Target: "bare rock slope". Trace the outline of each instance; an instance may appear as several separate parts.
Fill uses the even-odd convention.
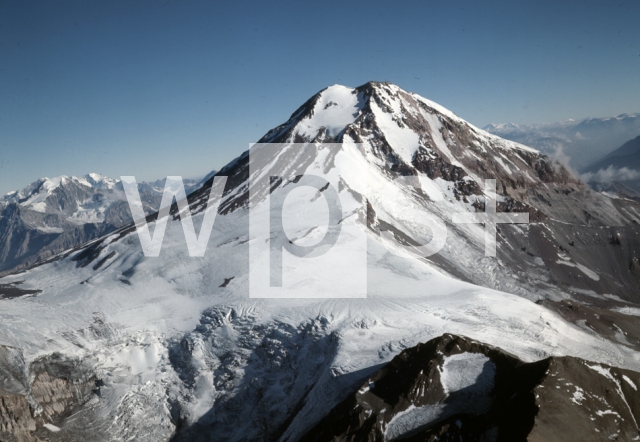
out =
[[[548,442],[622,440],[638,440],[640,433],[637,422],[640,418],[639,373],[595,363],[572,357],[552,357],[528,364],[499,349],[461,336],[443,335],[424,344],[405,350],[353,392],[303,437],[301,441],[380,441],[395,440],[418,441],[533,441]]]

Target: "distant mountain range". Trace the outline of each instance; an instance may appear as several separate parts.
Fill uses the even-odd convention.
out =
[[[520,125],[511,123],[487,125],[484,130],[504,138],[530,146],[540,150],[544,153],[556,157],[575,170],[582,170],[613,151],[627,141],[640,135],[640,113],[622,114],[614,117],[604,118],[589,118],[581,121],[569,120],[555,123],[532,125]]]
[[[53,178],[42,178],[32,183],[21,190],[11,192],[0,199],[0,275],[34,263],[62,251],[76,246],[108,233],[132,221],[130,212],[120,180],[113,179],[96,173],[91,173],[81,177],[69,176],[61,176]],[[152,182],[140,182],[138,186],[144,210],[149,214],[159,209],[165,179]],[[202,179],[184,179],[185,190],[189,193],[198,188],[216,172],[212,172]]]
[[[624,168],[633,169],[640,169],[640,135],[624,144],[619,148],[610,153],[600,160],[592,164],[583,170],[585,172],[596,172],[602,169],[607,169],[611,167],[618,169]]]
[[[607,192],[624,197],[633,199],[640,200],[640,135],[607,155],[601,159],[584,168],[580,178],[594,189]]]

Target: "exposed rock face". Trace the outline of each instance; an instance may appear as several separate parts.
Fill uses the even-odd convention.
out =
[[[30,433],[36,429],[36,424],[33,409],[27,398],[28,392],[28,382],[25,370],[25,362],[21,350],[13,347],[0,346],[0,440],[15,441],[30,441],[35,440]]]
[[[67,416],[75,409],[89,400],[97,390],[97,378],[80,360],[68,358],[56,353],[38,359],[30,364],[29,373],[25,373],[24,362],[21,353],[18,349],[0,346],[0,441],[40,441],[34,432],[45,424],[55,424]]]
[[[557,312],[566,320],[590,332],[640,351],[640,322],[638,318],[640,311],[635,304],[631,304],[614,299],[598,299],[592,296],[579,295],[571,299],[566,299],[559,302],[548,300],[541,300],[537,302]]]
[[[25,397],[25,396],[0,390],[0,438],[4,441],[32,441],[39,440],[31,434],[36,430],[36,422],[32,415],[31,409]]]
[[[34,361],[30,367],[30,373],[33,378],[31,385],[31,394],[41,408],[37,417],[41,422],[53,421],[66,414],[75,407],[87,401],[96,389],[96,377],[78,359],[69,359],[59,354],[54,354]]]
[[[352,393],[300,440],[307,441],[379,441],[396,440],[419,441],[576,441],[631,440],[639,436],[640,402],[636,387],[640,384],[640,374],[571,357],[553,357],[532,363],[526,363],[499,349],[460,336],[445,335],[404,351]]]

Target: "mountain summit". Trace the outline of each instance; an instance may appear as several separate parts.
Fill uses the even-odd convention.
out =
[[[553,164],[535,150],[520,144],[503,140],[471,125],[440,105],[388,83],[370,82],[355,89],[334,85],[316,94],[295,112],[286,123],[272,130],[261,139],[260,143],[312,142],[362,143],[368,145],[367,153],[388,162],[392,170],[407,174],[425,173],[431,178],[441,178],[456,183],[456,187],[462,186],[461,181],[466,175],[479,182],[483,177],[501,179],[507,188],[515,190],[540,181],[564,183],[571,182],[571,178],[561,166]]]

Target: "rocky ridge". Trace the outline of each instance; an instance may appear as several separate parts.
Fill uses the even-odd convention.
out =
[[[99,381],[89,368],[79,359],[69,358],[56,353],[36,359],[27,367],[19,349],[0,346],[0,439],[9,442],[25,442],[40,441],[36,431],[39,427],[41,435],[50,431],[59,431],[56,425],[93,397],[99,395]]]
[[[528,364],[498,348],[486,345],[465,337],[447,334],[403,351],[388,364],[365,381],[303,437],[300,441],[382,441],[395,440],[418,441],[559,441],[639,440],[640,432],[637,422],[640,417],[640,403],[637,392],[640,374],[571,357],[552,357]]]

